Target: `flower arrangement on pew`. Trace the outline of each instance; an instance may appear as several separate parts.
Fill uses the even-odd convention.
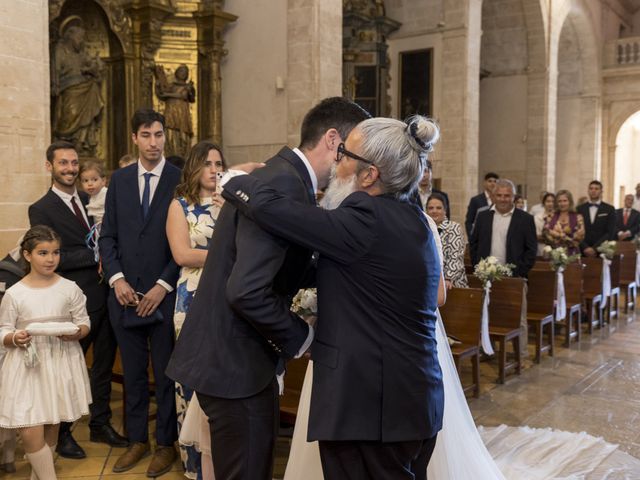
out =
[[[640,251],[640,234],[639,234],[635,236],[633,240],[632,240],[636,248],[636,250]]]
[[[317,288],[310,288],[308,289],[302,289],[294,296],[291,307],[291,310],[313,326],[315,324],[315,320],[317,316]]]
[[[596,248],[597,252],[601,254],[600,257],[604,256],[608,260],[612,260],[616,252],[617,242],[615,241],[604,241]]]
[[[556,272],[565,270],[566,266],[580,259],[580,254],[568,255],[567,253],[567,249],[564,247],[551,248],[553,247],[546,245],[543,250],[544,257],[549,259],[551,268]]]
[[[483,287],[490,286],[491,283],[495,281],[500,280],[505,277],[511,277],[514,266],[513,264],[500,264],[496,258],[492,256],[490,256],[480,260],[474,269],[474,273],[482,283]]]

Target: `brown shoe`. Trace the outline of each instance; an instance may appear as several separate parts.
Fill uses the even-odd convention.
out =
[[[148,442],[146,443],[132,442],[125,452],[119,457],[112,469],[114,473],[119,473],[127,471],[134,467],[139,461],[149,455],[150,451]]]
[[[154,478],[162,475],[170,471],[177,456],[176,449],[172,446],[157,446],[150,464],[147,470],[147,477]]]

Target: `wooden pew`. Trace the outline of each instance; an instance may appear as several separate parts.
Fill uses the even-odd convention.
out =
[[[611,292],[607,302],[606,317],[608,324],[610,330],[611,328],[611,318],[619,318],[620,296],[620,274],[621,262],[624,256],[618,253],[611,260],[610,272],[611,284]]]
[[[602,269],[602,258],[582,257],[581,260],[584,266],[583,275],[583,292],[584,304],[588,320],[588,332],[592,335],[594,326],[603,326],[603,310],[605,306],[602,297],[602,285],[601,281]]]
[[[527,304],[527,324],[533,328],[535,335],[535,362],[540,364],[541,354],[545,351],[549,351],[550,356],[554,356],[554,307],[556,291],[556,273],[549,268],[545,269],[533,269],[529,272],[528,279]],[[548,336],[548,343],[544,343],[545,331]]]
[[[524,287],[526,280],[521,278],[507,278],[496,282],[492,285],[489,309],[489,331],[492,343],[497,344],[496,353],[498,360],[499,375],[497,381],[499,383],[504,383],[507,371],[513,368],[519,376],[521,372],[521,355],[520,346],[521,328],[520,321],[524,296]],[[469,286],[481,288],[481,281],[476,276],[468,276]],[[512,343],[514,358],[512,362],[507,362],[507,343]]]
[[[564,273],[564,282],[567,312],[567,316],[563,321],[556,322],[556,326],[564,327],[565,331],[564,347],[570,347],[571,341],[574,337],[579,344],[581,340],[581,327],[583,296],[583,273],[584,267],[582,262],[578,261],[566,266]]]
[[[461,362],[467,358],[471,359],[473,380],[471,385],[462,385],[464,391],[473,390],[474,397],[479,397],[480,389],[480,383],[479,370],[481,319],[483,296],[483,290],[475,288],[453,288],[448,291],[446,304],[440,310],[446,333],[463,343],[451,346],[453,357],[461,380]]]
[[[617,250],[622,256],[620,267],[620,288],[625,291],[625,315],[631,311],[635,311],[635,307],[637,299],[637,292],[638,286],[636,282],[637,251],[633,242],[623,241],[617,242]]]

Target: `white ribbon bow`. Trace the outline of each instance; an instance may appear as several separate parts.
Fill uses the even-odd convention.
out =
[[[601,277],[602,285],[602,300],[603,302],[610,296],[611,292],[611,279],[610,270],[611,260],[608,260],[604,254],[600,254],[603,261],[602,270],[602,279]]]
[[[494,355],[494,351],[491,342],[489,332],[489,308],[491,287],[491,283],[488,279],[484,286],[484,296],[482,309],[481,330],[481,345],[484,352],[488,355]]]
[[[556,311],[556,316],[555,320],[560,321],[566,318],[566,300],[564,284],[564,275],[563,277],[564,267],[559,267],[556,273],[557,281],[557,291],[556,296],[557,300]]]

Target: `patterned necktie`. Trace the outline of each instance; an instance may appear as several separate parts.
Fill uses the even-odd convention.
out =
[[[81,211],[78,205],[75,200],[74,196],[71,197],[71,202],[74,213],[76,217],[83,227],[88,231],[90,230],[89,226],[81,212]]]
[[[145,221],[149,213],[150,203],[150,180],[154,173],[146,172],[148,173],[143,174],[145,182],[142,199],[142,208],[143,218]]]
[[[623,223],[626,227],[628,221],[629,215],[629,209],[625,209],[624,211],[623,218]]]

